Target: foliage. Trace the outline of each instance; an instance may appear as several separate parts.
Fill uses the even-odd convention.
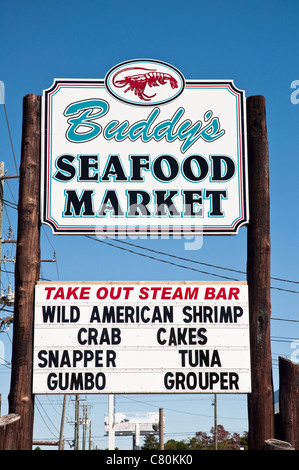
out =
[[[221,425],[217,425],[217,450],[238,450],[241,448],[247,448],[247,433],[244,432],[242,437],[237,433],[230,433]],[[214,427],[212,427],[209,434],[202,432],[197,432],[194,438],[190,439],[189,444],[190,448],[198,450],[211,450],[215,449],[215,431]]]
[[[152,434],[148,434],[150,435],[146,435],[144,439],[144,443],[142,447],[141,446],[141,450],[158,450],[159,448],[159,440]]]
[[[167,441],[164,446],[164,450],[189,450],[189,448],[188,443],[187,443],[184,441],[177,441],[173,439],[171,439]]]
[[[205,432],[196,432],[195,436],[185,441],[177,441],[173,439],[168,440],[164,445],[164,450],[215,450],[215,429],[212,427],[209,434]],[[231,433],[224,429],[223,425],[217,425],[217,450],[238,450],[242,448],[247,451],[248,447],[248,439],[247,434],[245,431],[241,437],[237,432]],[[159,449],[159,440],[153,435],[147,435],[144,440],[144,445],[140,448],[143,450],[155,450]]]

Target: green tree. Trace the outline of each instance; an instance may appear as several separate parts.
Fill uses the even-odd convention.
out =
[[[144,441],[142,447],[141,445],[141,450],[158,450],[159,448],[159,440],[153,434],[149,434],[144,437]]]
[[[171,439],[167,441],[164,446],[164,450],[188,450],[189,448],[188,443],[187,443],[184,441],[177,441],[173,439]]]

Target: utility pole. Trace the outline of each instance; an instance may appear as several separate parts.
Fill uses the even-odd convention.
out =
[[[92,440],[91,425],[91,419],[89,422],[89,450],[92,450]]]
[[[39,279],[40,265],[40,213],[39,209],[40,189],[41,111],[41,97],[36,95],[26,95],[23,101],[23,119],[20,174],[18,217],[18,230],[15,273],[14,328],[13,340],[11,380],[9,399],[9,414],[20,418],[10,424],[4,434],[0,434],[0,450],[31,450],[33,437],[34,399],[32,392],[33,323],[34,299],[35,286]]]
[[[64,429],[64,423],[65,419],[66,405],[67,395],[64,395],[63,404],[62,414],[61,421],[60,433],[59,442],[59,450],[64,450],[64,439],[63,435]]]
[[[114,450],[115,448],[115,431],[114,424],[115,419],[114,400],[114,396],[113,394],[109,394],[108,403],[108,442],[109,440],[108,446],[109,450]]]
[[[84,451],[86,448],[86,440],[87,422],[87,405],[85,404],[83,404],[83,422],[82,420],[83,428],[83,445],[82,447]]]
[[[165,409],[161,408],[159,410],[159,450],[164,450],[164,410]]]
[[[79,395],[76,395],[75,398],[75,416],[74,435],[74,450],[79,450]]]
[[[299,364],[282,357],[279,357],[279,404],[279,432],[280,438],[289,443],[293,446],[295,450],[299,450]]]
[[[218,450],[218,437],[217,420],[217,394],[214,394],[214,404],[213,402],[214,408],[214,449],[217,450]]]
[[[271,303],[270,298],[270,210],[269,181],[269,165],[265,98],[261,96],[247,97],[247,129],[248,151],[249,207],[250,220],[248,225],[247,238],[247,277],[249,297],[250,338],[251,356],[251,371],[252,391],[248,396],[248,410],[249,428],[248,445],[250,450],[263,450],[265,441],[274,437],[274,417],[272,371],[270,332]]]

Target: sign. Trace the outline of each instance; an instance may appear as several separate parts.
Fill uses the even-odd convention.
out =
[[[250,393],[250,369],[248,296],[247,283],[153,282],[107,282],[37,283],[35,299],[34,361],[33,394],[121,393]]]
[[[156,60],[133,60],[116,66],[101,80],[56,79],[51,87],[43,92],[42,117],[42,222],[51,226],[54,233],[75,234],[128,235],[133,234],[154,235],[236,234],[241,226],[248,222],[245,99],[244,91],[237,89],[232,80],[185,80],[181,72],[172,66]]]
[[[145,413],[139,413],[131,415],[127,413],[115,413],[113,417],[114,418],[113,425],[113,431],[116,436],[133,436],[139,433],[139,435],[159,434],[159,413],[155,412],[149,412]],[[105,431],[107,435],[109,431],[109,418],[107,415],[105,418]]]

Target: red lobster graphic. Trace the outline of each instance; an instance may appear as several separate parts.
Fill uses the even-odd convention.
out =
[[[130,67],[121,70],[114,75],[112,81],[113,85],[118,88],[128,87],[124,92],[133,91],[138,96],[140,100],[146,101],[150,101],[156,94],[149,96],[144,93],[146,85],[150,87],[155,87],[161,85],[165,85],[168,81],[173,89],[178,87],[177,80],[167,73],[157,72],[156,69],[149,69],[141,67]],[[143,74],[138,74],[130,76],[125,76],[123,79],[115,81],[116,78],[120,73],[131,70],[137,70],[145,70],[148,72]]]

